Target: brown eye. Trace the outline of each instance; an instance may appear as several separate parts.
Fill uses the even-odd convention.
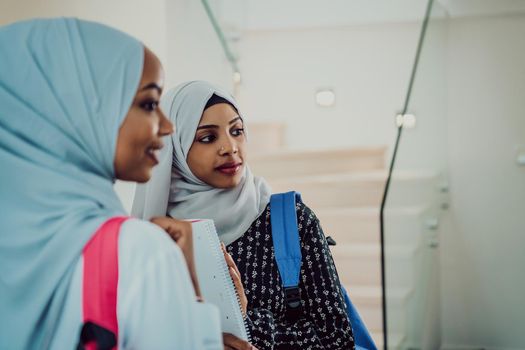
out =
[[[149,100],[151,101],[147,101],[140,104],[141,108],[149,112],[151,112],[157,109],[159,103],[157,102],[159,101]]]
[[[198,142],[208,144],[214,142],[216,140],[216,136],[212,134],[208,134],[210,135],[205,135],[198,138]]]
[[[236,128],[231,131],[232,136],[240,136],[244,134],[244,128]]]

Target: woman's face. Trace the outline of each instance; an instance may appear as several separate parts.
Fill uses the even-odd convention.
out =
[[[173,126],[163,113],[159,107],[159,102],[164,82],[164,73],[160,61],[149,49],[145,48],[143,71],[139,86],[131,106],[119,130],[114,161],[114,168],[117,179],[140,182],[145,182],[150,179],[153,167],[158,164],[157,153],[163,146],[162,137],[173,133]]]
[[[245,165],[245,146],[246,142],[242,120],[235,110],[229,104],[223,103],[219,103],[208,108],[204,111],[195,135],[194,141],[189,151],[187,158],[187,162],[194,175],[207,184],[216,188],[232,188],[238,185],[241,181]]]

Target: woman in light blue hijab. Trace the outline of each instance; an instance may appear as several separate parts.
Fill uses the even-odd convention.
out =
[[[81,325],[82,249],[100,225],[109,218],[125,213],[113,189],[115,178],[144,182],[148,180],[157,161],[155,152],[162,147],[161,138],[174,130],[158,107],[163,81],[163,72],[157,58],[138,41],[123,33],[99,24],[73,19],[52,19],[20,22],[0,28],[0,349],[70,349],[76,346]],[[117,310],[119,326],[119,348],[163,348],[175,346],[186,349],[222,348],[219,328],[209,324],[217,311],[195,301],[195,294],[181,251],[164,232],[152,224],[131,218],[122,225],[119,241],[119,277]],[[205,333],[199,328],[209,325]]]

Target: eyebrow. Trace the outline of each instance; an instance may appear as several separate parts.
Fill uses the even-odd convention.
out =
[[[197,130],[204,129],[215,129],[219,127],[218,125],[202,125],[197,127]],[[239,116],[237,116],[237,117],[231,120],[230,120],[228,124],[230,125],[236,122],[236,121],[241,120],[242,122],[242,118]]]
[[[152,82],[145,86],[140,89],[140,91],[144,91],[146,90],[153,89],[157,90],[160,94],[162,92],[162,88],[156,83]]]

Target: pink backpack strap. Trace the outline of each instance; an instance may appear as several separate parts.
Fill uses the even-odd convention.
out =
[[[77,349],[92,350],[110,350],[117,349],[118,339],[117,304],[118,264],[118,238],[121,224],[130,217],[113,217],[104,222],[83,249],[83,278],[82,301],[83,323],[80,339]]]

